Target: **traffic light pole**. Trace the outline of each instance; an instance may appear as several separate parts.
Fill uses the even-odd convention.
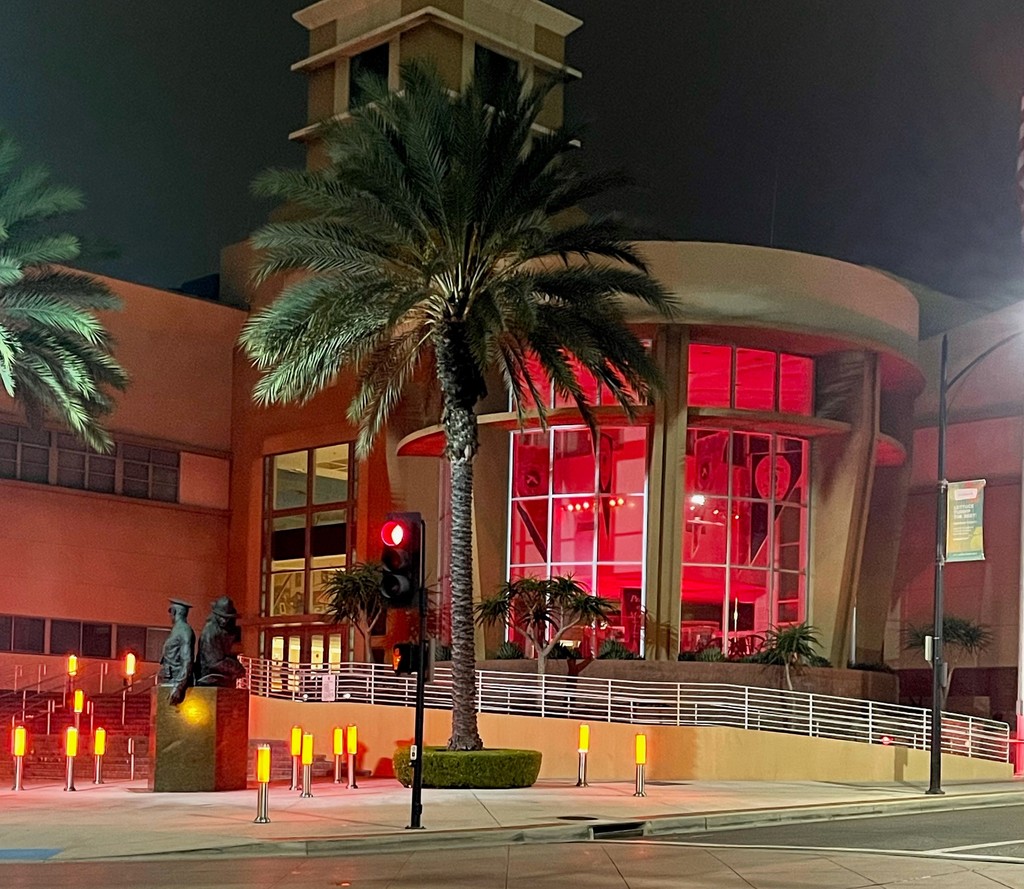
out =
[[[418,593],[419,621],[419,660],[416,683],[414,737],[411,753],[412,777],[411,817],[409,829],[421,829],[422,798],[423,743],[427,659],[429,650],[427,642],[427,593],[425,584],[421,583]]]

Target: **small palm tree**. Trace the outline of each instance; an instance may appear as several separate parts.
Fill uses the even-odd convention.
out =
[[[240,341],[262,376],[253,394],[260,403],[307,402],[348,367],[356,371],[357,390],[348,417],[358,425],[357,452],[364,457],[409,386],[438,385],[451,491],[452,732],[448,749],[481,748],[476,717],[472,545],[473,462],[478,449],[477,406],[486,393],[484,379],[490,372],[506,386],[521,422],[532,409],[544,417],[551,384],[561,397],[574,401],[586,422],[596,422],[575,370],[577,364],[601,382],[631,418],[659,382],[656,365],[625,321],[623,294],[667,314],[670,300],[616,224],[607,219],[582,220],[570,211],[617,179],[583,174],[574,159],[579,144],[575,134],[563,131],[541,133],[535,126],[549,87],[526,88],[522,79],[472,85],[454,97],[432,69],[417,64],[403,69],[403,91],[389,95],[385,83],[365,81],[369,101],[353,111],[349,122],[322,130],[330,164],[318,171],[271,170],[256,181],[256,192],[290,203],[300,218],[265,225],[252,240],[261,251],[260,278],[297,269],[305,274],[291,281],[274,303],[251,317]]]
[[[975,658],[992,642],[993,634],[988,628],[969,619],[946,614],[943,618],[943,641],[944,657],[947,667],[941,691],[941,707],[945,708],[948,697],[954,671],[959,662]],[[934,626],[929,624],[924,626],[910,626],[906,631],[905,648],[922,650],[927,636],[933,635]]]
[[[816,660],[820,642],[817,629],[805,622],[780,628],[771,628],[766,635],[764,644],[757,656],[760,663],[779,665],[783,667],[786,685],[789,690],[793,691],[791,672]]]
[[[386,606],[380,592],[382,573],[380,565],[364,563],[357,563],[346,569],[336,571],[329,576],[324,588],[324,594],[330,599],[325,616],[334,623],[350,623],[360,634],[363,640],[364,662],[372,662],[371,637],[373,627],[385,612]]]
[[[111,353],[112,342],[94,312],[119,308],[119,302],[102,283],[86,275],[54,265],[72,262],[80,256],[80,243],[74,235],[51,230],[54,218],[83,207],[79,192],[53,183],[43,167],[18,168],[19,149],[9,135],[0,129],[0,386],[22,406],[31,425],[40,426],[48,419],[58,420],[89,446],[107,452],[113,444],[100,419],[114,408],[109,389],[124,390],[128,377]]]
[[[504,583],[496,596],[482,601],[476,606],[477,622],[487,625],[502,624],[522,634],[533,646],[537,654],[538,673],[544,673],[547,659],[570,630],[579,626],[589,626],[607,619],[617,607],[616,603],[590,594],[588,590],[568,575],[545,579],[526,577]]]

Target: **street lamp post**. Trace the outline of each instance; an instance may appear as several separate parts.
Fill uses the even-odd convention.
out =
[[[932,661],[932,685],[929,782],[928,794],[942,794],[941,783],[941,720],[943,677],[944,568],[946,552],[946,509],[947,481],[945,477],[945,454],[947,427],[947,397],[949,384],[947,380],[948,356],[948,336],[943,334],[941,342],[938,418],[937,467],[936,550],[934,583]]]
[[[943,648],[944,600],[944,568],[946,557],[947,489],[945,458],[948,420],[947,413],[948,393],[952,387],[995,350],[1022,335],[1024,331],[1018,330],[987,348],[949,379],[948,374],[948,334],[943,334],[941,342],[938,411],[936,539],[936,551],[934,581],[934,614],[932,650],[932,685],[929,782],[928,794],[942,794],[941,781],[941,733],[942,693],[945,676],[945,666]],[[1018,716],[1021,712],[1021,700],[1024,695],[1024,663],[1018,662]],[[1024,639],[1024,588],[1021,594],[1020,636]],[[1024,657],[1024,642],[1021,653]]]

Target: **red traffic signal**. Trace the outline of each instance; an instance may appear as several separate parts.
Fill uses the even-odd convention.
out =
[[[420,513],[392,513],[387,516],[380,533],[383,546],[381,560],[382,564],[381,595],[389,607],[403,608],[414,605],[423,585],[423,562],[422,558],[423,522]]]
[[[401,521],[395,520],[388,520],[381,529],[381,540],[384,545],[390,547],[399,547],[408,536],[405,526]]]

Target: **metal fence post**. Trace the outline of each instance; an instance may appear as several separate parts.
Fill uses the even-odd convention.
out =
[[[677,726],[681,725],[681,704],[682,688],[680,683],[676,683],[676,724]]]
[[[868,701],[868,713],[867,740],[869,744],[874,744],[874,720],[873,701]]]
[[[814,695],[808,694],[808,715],[807,719],[808,723],[808,736],[813,738],[814,734],[813,717],[814,699]]]
[[[744,729],[749,729],[750,699],[750,690],[749,686],[744,686],[743,724]]]

